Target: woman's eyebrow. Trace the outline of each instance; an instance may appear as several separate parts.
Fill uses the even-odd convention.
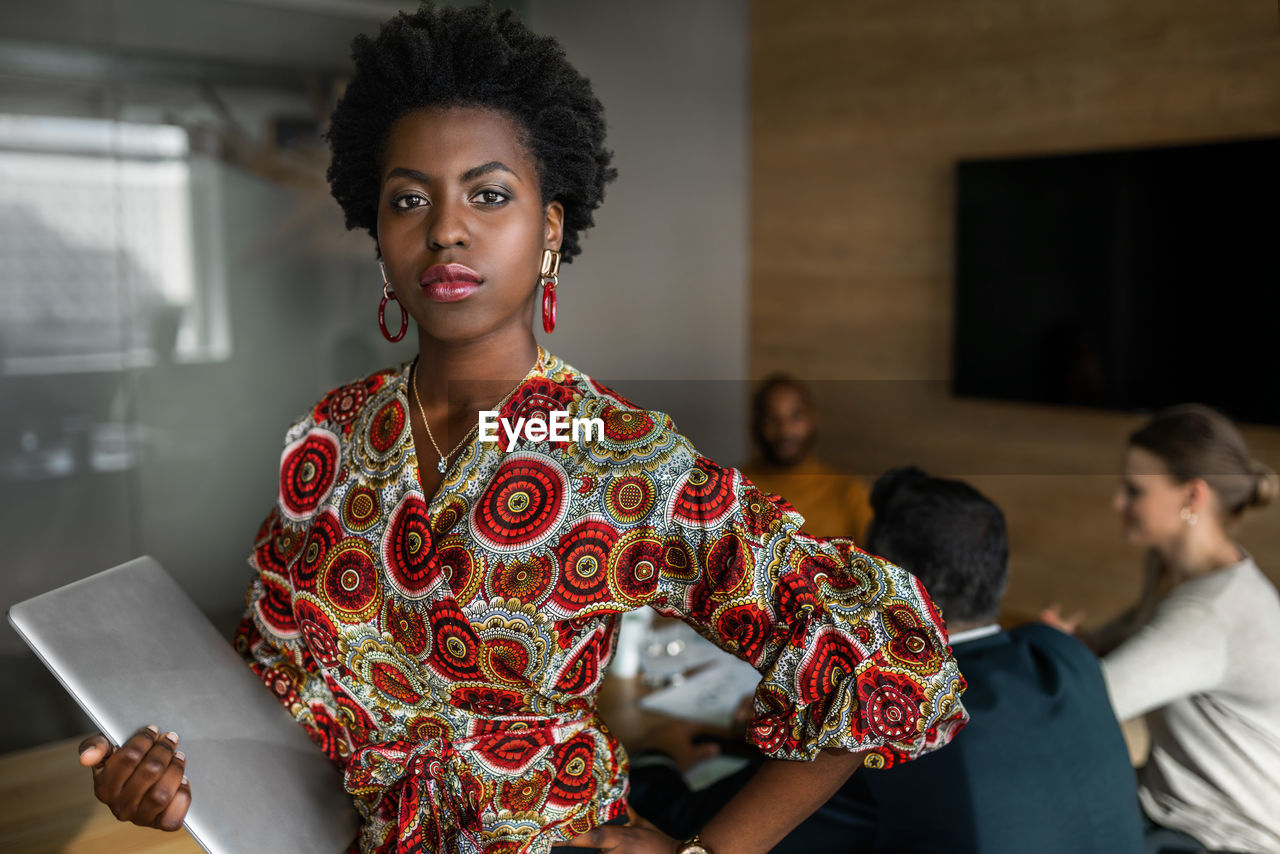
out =
[[[384,181],[394,177],[406,177],[426,183],[432,181],[429,175],[420,171],[402,167],[397,167],[392,169],[388,172]]]
[[[499,171],[506,172],[519,181],[519,175],[510,167],[500,161],[495,160],[467,169],[460,177],[460,181],[465,183],[474,180],[492,172]],[[389,170],[384,181],[396,177],[406,177],[426,183],[432,180],[431,176],[421,171],[404,167],[396,167]]]
[[[494,171],[502,171],[508,173],[519,181],[519,175],[510,167],[500,161],[495,160],[471,168],[465,171],[460,177],[461,182],[466,182],[474,180]]]

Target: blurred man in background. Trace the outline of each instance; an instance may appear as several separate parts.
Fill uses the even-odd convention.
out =
[[[817,432],[817,415],[808,391],[799,381],[782,374],[775,374],[764,381],[753,397],[751,429],[757,456],[743,471],[763,492],[781,495],[806,519],[806,532],[825,537],[851,537],[861,545],[871,515],[867,487],[859,480],[841,473],[810,455]]]

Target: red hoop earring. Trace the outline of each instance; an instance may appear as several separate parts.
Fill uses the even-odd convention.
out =
[[[556,290],[558,283],[558,272],[561,256],[561,252],[551,249],[544,249],[539,276],[539,281],[543,288],[542,307],[542,317],[543,327],[546,333],[551,334],[556,326],[557,312],[557,301]]]
[[[407,332],[408,320],[408,312],[400,305],[401,315],[401,322],[399,332],[393,337],[385,323],[385,314],[388,301],[398,302],[390,286],[383,264],[380,260],[379,265],[384,283],[383,294],[378,310],[378,322],[381,332],[385,339],[392,343],[402,340]]]

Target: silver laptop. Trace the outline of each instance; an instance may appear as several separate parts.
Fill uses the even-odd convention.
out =
[[[336,768],[210,622],[153,558],[144,557],[12,606],[8,620],[96,724],[117,745],[148,723],[179,733],[192,789],[192,803],[184,824],[196,841],[212,854],[241,854],[270,851],[274,854],[341,854],[355,837],[358,819]],[[84,786],[93,785],[86,770]]]

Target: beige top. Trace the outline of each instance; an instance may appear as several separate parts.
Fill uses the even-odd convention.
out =
[[[1150,759],[1139,773],[1139,795],[1145,811],[1155,822],[1190,834],[1211,849],[1280,854],[1280,595],[1251,559],[1247,557],[1239,563],[1177,586],[1157,607],[1151,619],[1103,660],[1103,673],[1117,718],[1122,721],[1145,714],[1151,735]]]

